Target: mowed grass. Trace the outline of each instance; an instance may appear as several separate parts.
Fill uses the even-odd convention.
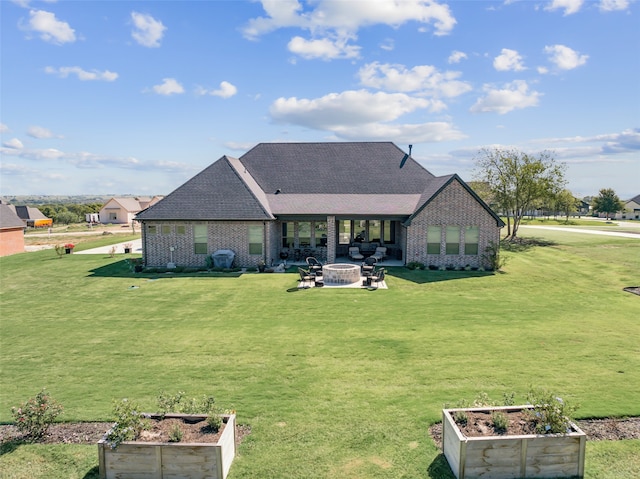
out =
[[[581,405],[578,417],[640,416],[640,297],[622,291],[625,286],[640,286],[640,240],[532,230],[520,233],[538,237],[549,245],[504,252],[507,262],[502,274],[390,270],[387,290],[314,289],[297,291],[295,274],[245,274],[235,277],[155,275],[130,275],[121,255],[67,255],[59,260],[51,250],[0,258],[1,292],[0,421],[10,422],[10,409],[45,387],[66,407],[62,420],[110,420],[112,399],[128,397],[152,411],[159,391],[186,391],[189,395],[214,394],[219,405],[237,410],[239,422],[251,425],[252,433],[242,444],[229,478],[452,478],[445,460],[428,435],[428,427],[440,419],[442,406],[485,392],[498,400],[504,392],[515,391],[521,402],[530,386],[548,388]],[[97,477],[97,449],[93,446],[21,446],[3,449],[0,470],[12,472],[5,477]],[[640,441],[588,443],[586,478],[637,477],[640,473]]]

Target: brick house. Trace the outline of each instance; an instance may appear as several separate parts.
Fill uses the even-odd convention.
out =
[[[356,245],[365,253],[373,251],[378,245],[387,247],[387,257],[403,263],[418,261],[428,266],[488,266],[484,252],[491,243],[498,243],[503,222],[457,174],[435,177],[392,142],[352,142],[345,143],[261,143],[239,158],[224,156],[202,171],[160,201],[138,214],[136,219],[141,222],[144,259],[146,266],[165,266],[169,261],[181,266],[204,266],[207,256],[220,249],[234,250],[236,266],[253,267],[262,259],[268,264],[277,264],[285,256],[290,260],[302,260],[310,254],[326,262],[346,261],[349,246]]]
[[[5,256],[14,254],[24,252],[25,248],[24,237],[24,231],[26,227],[25,223],[9,205],[0,202],[0,256]]]

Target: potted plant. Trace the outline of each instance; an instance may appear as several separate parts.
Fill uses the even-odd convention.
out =
[[[194,399],[185,402],[183,393],[179,392],[176,396],[159,396],[160,413],[154,414],[141,413],[137,405],[125,399],[115,402],[114,407],[117,422],[98,443],[99,463],[99,478],[104,479],[139,476],[143,471],[146,477],[174,477],[178,470],[180,477],[204,477],[216,479],[225,479],[235,456],[236,430],[234,413],[222,414],[213,405],[213,398]],[[173,409],[187,411],[180,413],[169,413],[165,411],[167,406]],[[205,414],[194,412],[206,410]]]
[[[489,406],[443,409],[443,430],[442,434],[443,452],[456,479],[469,479],[485,477],[513,478],[528,477],[549,478],[572,477],[584,478],[586,436],[570,418],[571,408],[560,398],[548,393],[542,393],[525,406]]]
[[[67,254],[72,254],[73,250],[75,246],[75,245],[71,243],[68,243],[64,245],[66,255]]]
[[[132,249],[132,243],[125,243],[123,246],[125,255],[126,254],[131,253]]]
[[[266,263],[264,259],[260,259],[257,264],[257,268],[260,273],[261,273],[265,272],[266,267]]]

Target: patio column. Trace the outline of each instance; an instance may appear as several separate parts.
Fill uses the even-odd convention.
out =
[[[336,223],[335,216],[327,216],[327,263],[334,263],[336,258]]]

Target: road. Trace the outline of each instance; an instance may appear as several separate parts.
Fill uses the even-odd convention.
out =
[[[640,240],[640,233],[635,233],[617,232],[611,231],[595,230],[578,228],[564,227],[545,226],[531,225],[520,225],[519,228],[530,229],[540,229],[573,233],[581,233],[599,235],[620,237],[631,238]]]

